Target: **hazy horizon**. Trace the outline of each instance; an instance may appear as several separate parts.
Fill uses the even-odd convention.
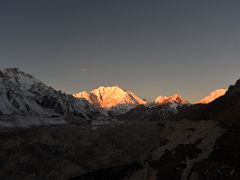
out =
[[[208,95],[211,91],[222,88],[227,88],[239,78],[240,36],[240,25],[238,21],[240,17],[239,1],[206,1],[192,1],[188,0],[182,1],[171,0],[155,1],[132,0],[114,1],[72,1],[54,0],[50,2],[46,0],[38,1],[16,1],[0,2],[0,20],[1,24],[0,35],[0,40],[0,68],[16,67],[23,71],[32,75],[48,85],[70,94],[85,90],[89,91],[100,86],[109,86],[116,85],[133,92],[140,97],[151,101],[159,95],[172,95],[176,93],[193,103]]]

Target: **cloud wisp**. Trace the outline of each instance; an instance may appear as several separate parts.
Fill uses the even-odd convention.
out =
[[[81,71],[82,72],[86,72],[89,71],[85,68],[82,68]]]

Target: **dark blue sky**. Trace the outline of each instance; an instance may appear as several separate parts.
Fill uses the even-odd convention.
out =
[[[0,4],[0,67],[18,67],[22,70],[35,76],[47,84],[69,93],[92,89],[102,85],[118,85],[126,89],[131,90],[141,97],[151,99],[159,95],[170,95],[177,92],[187,99],[195,101],[206,95],[211,91],[217,88],[227,87],[239,78],[240,59],[240,1],[222,0],[120,0],[94,0],[58,0],[20,1],[2,0]]]

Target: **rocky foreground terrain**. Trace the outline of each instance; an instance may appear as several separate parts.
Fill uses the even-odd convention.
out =
[[[43,179],[50,180],[54,179],[61,180],[156,180],[236,180],[240,179],[240,80],[230,87],[225,94],[208,104],[198,104],[194,105],[186,104],[178,106],[171,104],[151,104],[138,106],[121,115],[112,117],[100,108],[82,99],[78,99],[55,90],[35,80],[32,76],[24,74],[16,69],[1,70],[1,86],[0,145],[0,180],[38,180]]]
[[[149,122],[138,122],[126,123],[112,127],[104,127],[93,130],[88,128],[76,127],[47,127],[22,130],[13,130],[10,132],[1,132],[0,139],[1,146],[0,150],[1,168],[0,179],[102,179],[180,179],[182,177],[194,176],[191,171],[195,163],[205,160],[214,150],[215,141],[226,131],[214,121],[208,121],[204,120],[195,122],[189,120],[175,121],[167,120],[164,122],[155,121]]]

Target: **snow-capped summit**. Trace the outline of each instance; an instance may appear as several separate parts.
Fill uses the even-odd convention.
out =
[[[34,78],[30,75],[20,71],[19,69],[15,68],[8,68],[6,69],[0,70],[0,114],[3,115],[19,114],[26,115],[49,116],[49,113],[39,106],[36,102],[34,96],[30,91],[37,87],[45,89],[48,88],[38,80]]]
[[[9,68],[0,70],[0,79],[2,83],[4,80],[5,84],[7,81],[13,85],[18,86],[20,89],[25,90],[29,90],[34,84],[41,83],[40,81],[29,74],[27,74],[21,71],[17,68]]]
[[[155,104],[161,105],[164,104],[174,104],[172,103],[179,105],[184,105],[189,104],[189,102],[182,98],[180,95],[176,94],[172,96],[160,96],[155,99]]]
[[[205,97],[197,103],[202,104],[207,104],[224,95],[227,91],[226,89],[218,89],[214,91],[210,93],[211,94]]]
[[[124,113],[137,106],[138,105],[144,104],[148,103],[137,96],[133,93],[125,90],[119,87],[120,86],[104,87],[102,86],[96,89],[95,89],[88,93],[89,92],[84,91],[79,93],[73,94],[74,97],[87,99],[87,101],[99,107],[106,109],[112,113],[116,115]]]

